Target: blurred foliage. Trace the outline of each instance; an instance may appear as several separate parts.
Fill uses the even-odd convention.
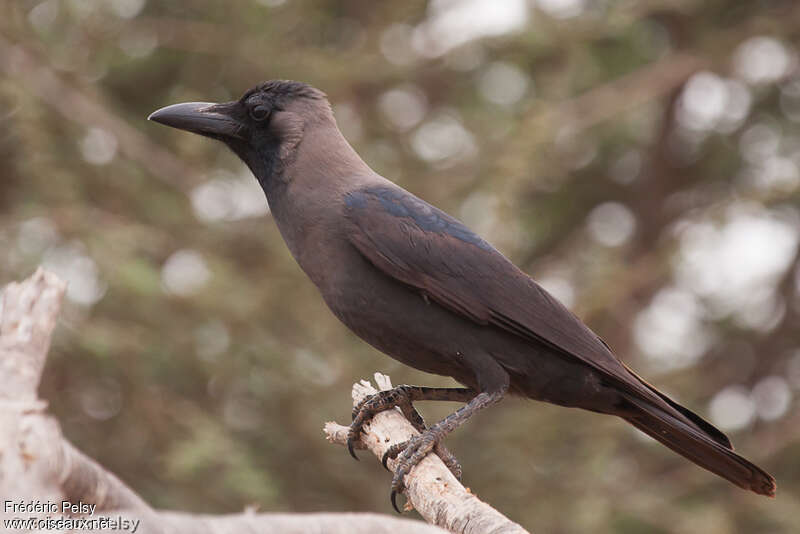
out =
[[[309,82],[328,92],[343,131],[374,169],[466,221],[561,298],[649,380],[728,430],[739,451],[777,476],[778,498],[771,501],[742,491],[640,436],[620,420],[513,399],[480,415],[447,441],[464,466],[466,485],[510,517],[537,532],[775,533],[800,531],[800,320],[798,249],[800,170],[800,6],[790,0],[658,0],[418,1],[398,2],[278,0],[230,2],[150,0],[4,0],[0,25],[0,280],[21,279],[42,262],[70,281],[70,295],[41,386],[69,440],[121,477],[155,506],[213,513],[241,510],[246,504],[273,511],[366,510],[388,512],[388,476],[375,461],[354,463],[343,449],[327,445],[320,430],[326,420],[348,421],[350,383],[380,369],[399,383],[446,385],[452,381],[407,369],[363,344],[335,320],[291,258],[242,164],[219,143],[146,122],[147,114],[159,107],[184,100],[230,100],[263,79],[286,78]],[[447,414],[453,405],[421,406],[429,421]]]

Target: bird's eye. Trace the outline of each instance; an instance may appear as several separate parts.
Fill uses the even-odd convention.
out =
[[[262,105],[258,105],[250,109],[249,113],[252,119],[256,121],[264,121],[269,117],[270,113],[270,109],[266,106]]]

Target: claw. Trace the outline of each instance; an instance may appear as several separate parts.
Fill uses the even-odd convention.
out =
[[[406,474],[402,472],[402,466],[394,475],[392,480],[391,489],[391,493],[390,497],[391,503],[395,511],[400,514],[402,513],[398,507],[396,501],[396,497],[399,493],[403,493],[405,490],[404,475]]]
[[[397,505],[396,502],[397,491],[393,490],[392,491],[390,497],[391,503],[394,509],[398,514],[402,514]]]
[[[387,462],[390,458],[395,459],[408,445],[410,440],[406,440],[406,441],[392,445],[386,450],[382,457],[381,463],[387,470],[391,471],[388,467]]]
[[[383,454],[381,462],[383,466],[386,470],[391,472],[387,464],[387,462],[389,458],[389,450],[388,450]]]
[[[360,461],[356,454],[354,450],[353,444],[353,440],[349,438],[348,437],[347,443],[347,447],[350,454],[355,460]]]

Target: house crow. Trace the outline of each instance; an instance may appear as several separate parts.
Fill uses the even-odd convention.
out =
[[[464,224],[372,171],[342,136],[324,93],[306,84],[292,81],[269,81],[252,88],[236,101],[225,103],[184,103],[165,107],[151,114],[150,120],[222,141],[247,164],[265,192],[273,217],[293,257],[319,290],[331,312],[364,341],[397,360],[425,372],[454,377],[464,388],[398,387],[372,396],[356,408],[350,431],[350,443],[358,439],[362,425],[378,412],[398,405],[422,433],[390,450],[389,455],[398,459],[390,497],[403,490],[404,475],[430,451],[438,452],[457,475],[460,467],[440,441],[477,411],[500,401],[507,393],[620,417],[694,463],[747,490],[774,497],[775,480],[763,470],[734,452],[729,439],[711,424],[645,382],[614,354],[608,345],[540,285]],[[460,401],[465,405],[427,429],[411,403],[422,400]]]

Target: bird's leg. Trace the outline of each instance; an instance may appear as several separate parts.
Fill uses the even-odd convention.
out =
[[[384,463],[387,457],[398,457],[398,461],[392,481],[390,499],[395,510],[399,512],[396,502],[396,495],[405,489],[404,478],[428,453],[437,448],[446,435],[465,422],[476,412],[501,400],[506,392],[507,387],[491,392],[481,392],[459,409],[419,435],[415,436],[403,443],[392,446],[384,456]]]
[[[474,391],[468,388],[439,388],[419,386],[401,385],[388,390],[381,391],[364,399],[353,409],[352,422],[349,429],[347,443],[350,454],[357,459],[352,445],[359,439],[363,425],[379,412],[398,407],[420,433],[425,432],[425,424],[423,419],[413,406],[413,402],[422,400],[467,402],[477,395]],[[460,466],[455,471],[452,466],[457,466],[458,463],[446,449],[442,448],[444,456],[449,458],[445,461],[455,474],[460,470]]]
[[[434,451],[441,459],[456,478],[460,481],[462,476],[462,469],[460,463],[454,455],[440,442],[434,447]],[[426,430],[425,421],[410,401],[406,403],[402,403],[398,406],[406,417],[412,424],[418,432],[422,433]],[[404,449],[406,442],[392,445],[382,457],[382,465],[388,470],[387,462],[388,458],[394,458]]]

